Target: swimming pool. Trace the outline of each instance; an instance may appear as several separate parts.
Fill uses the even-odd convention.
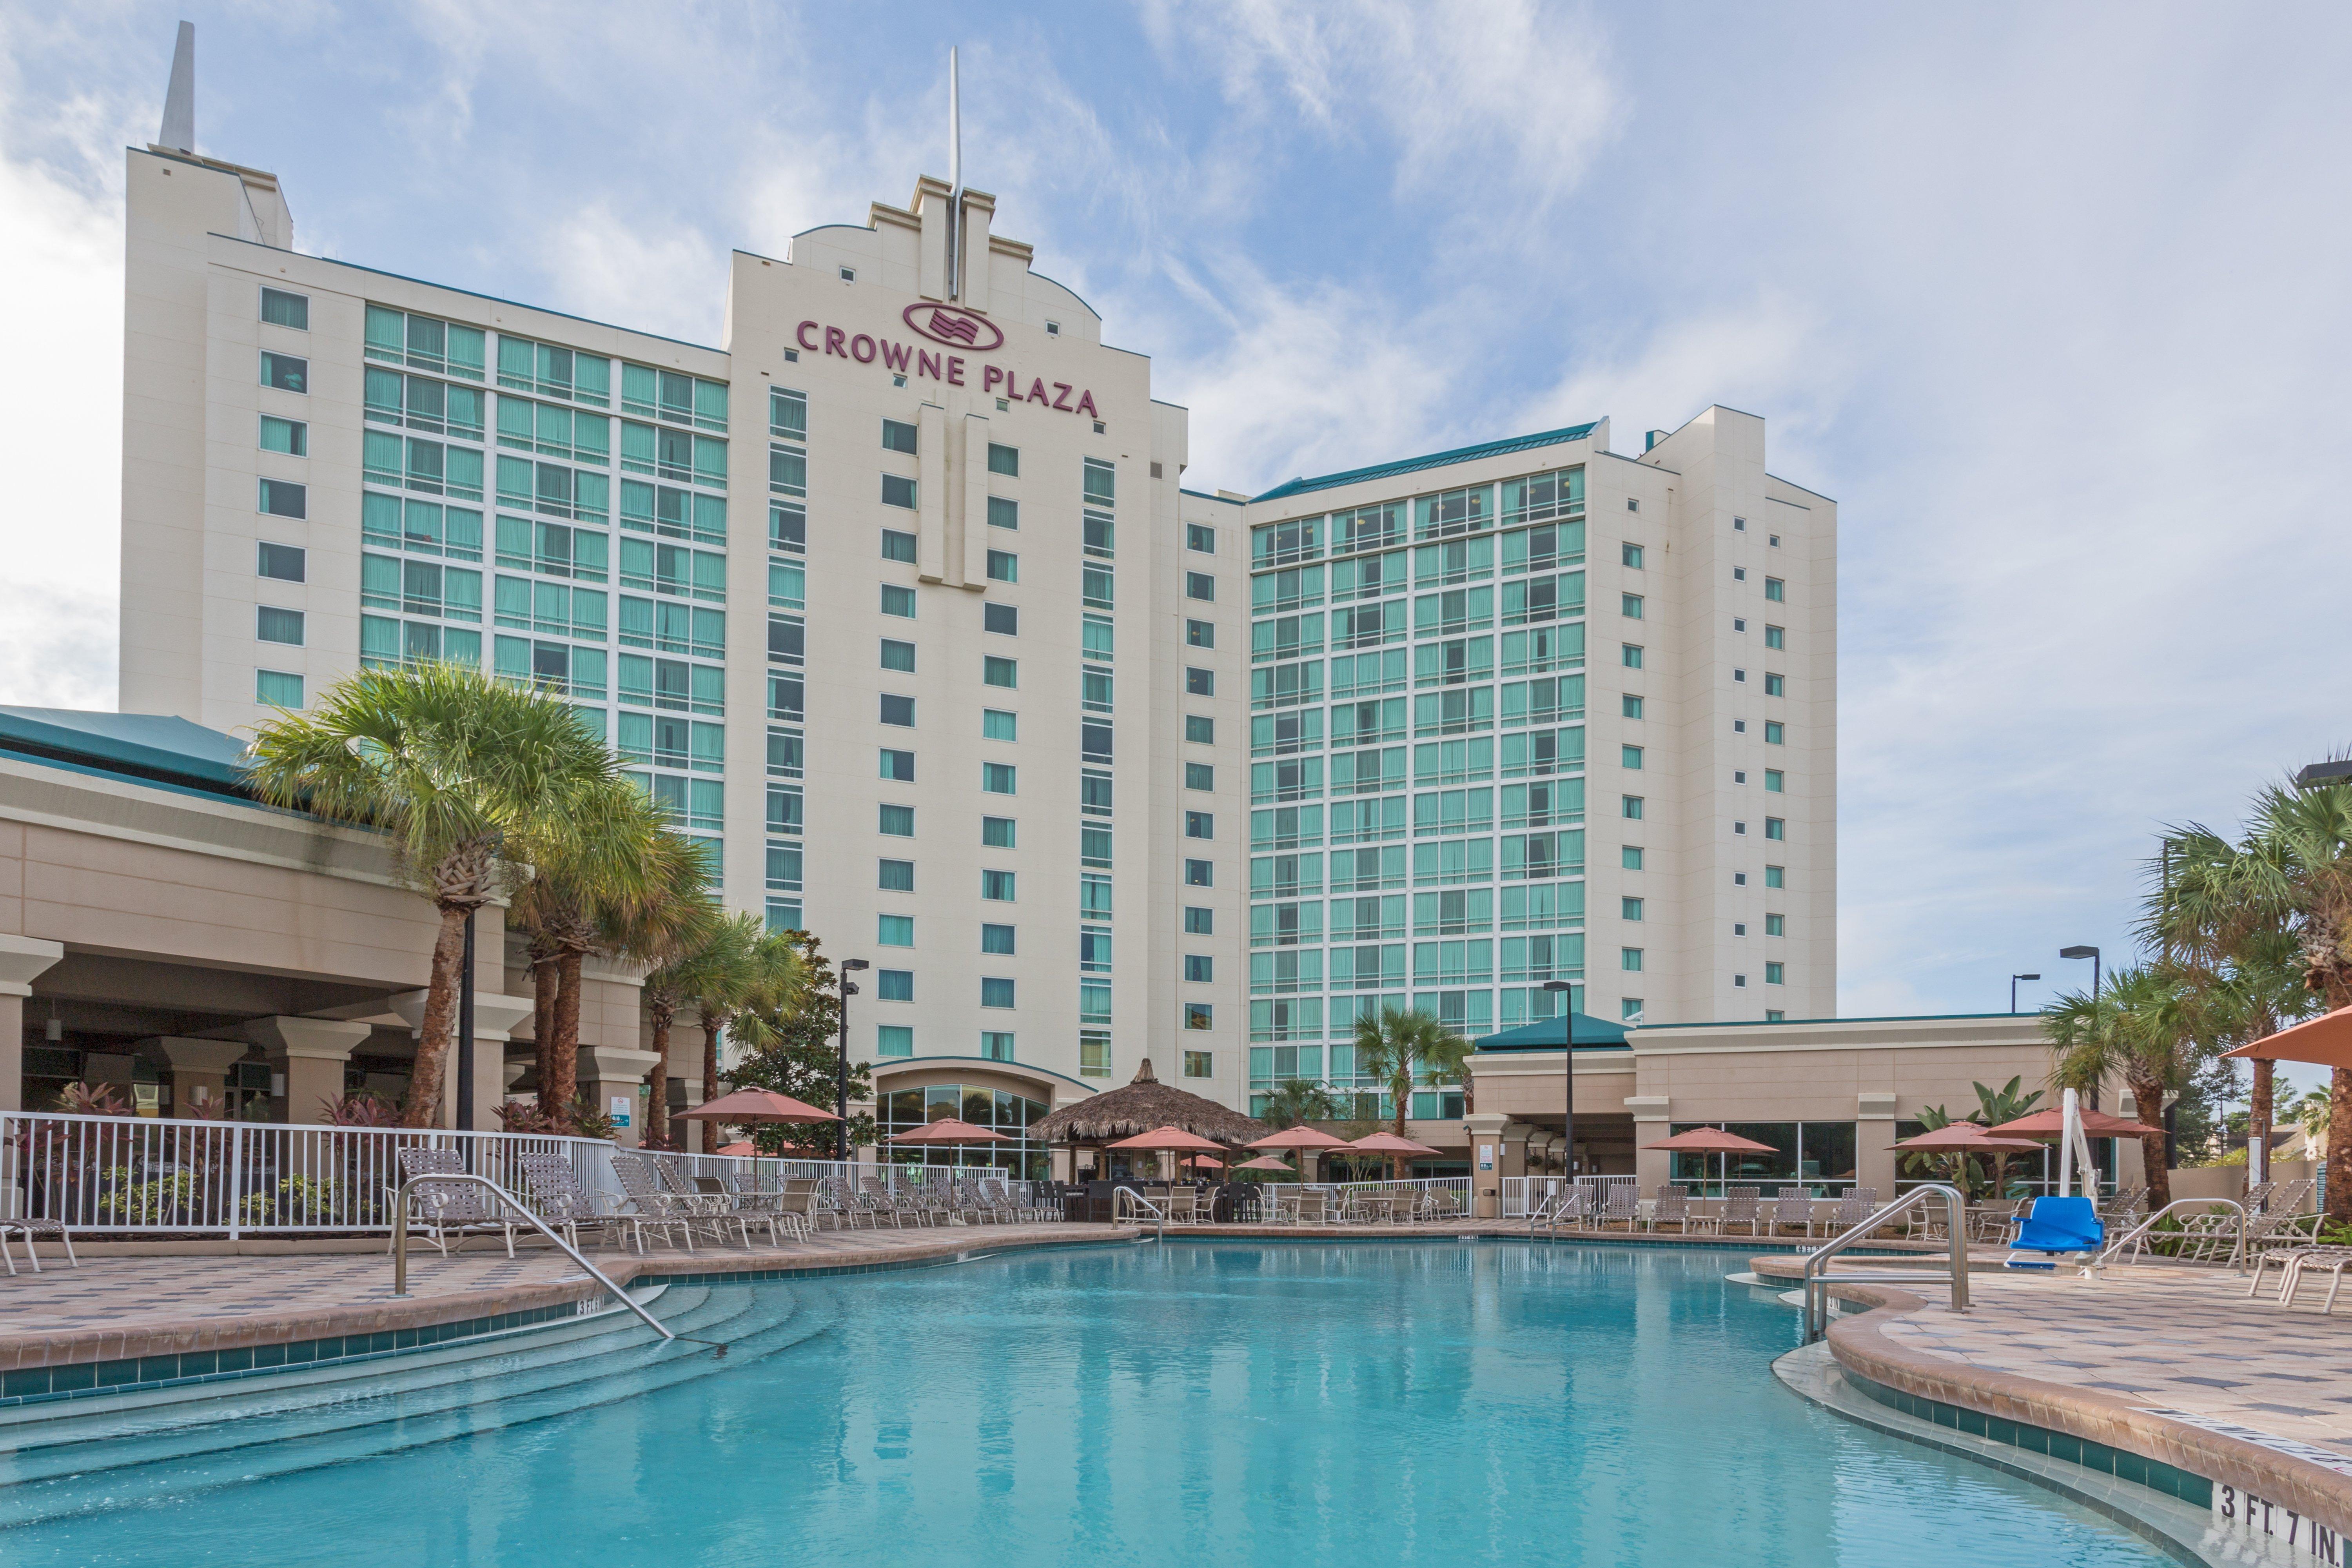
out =
[[[1843,1422],[1780,1387],[1768,1363],[1797,1342],[1796,1314],[1761,1292],[1724,1281],[1737,1253],[1580,1246],[1190,1242],[1009,1254],[938,1268],[748,1286],[674,1288],[658,1310],[744,1337],[723,1362],[691,1347],[603,1349],[560,1373],[529,1354],[476,1372],[460,1387],[376,1393],[186,1432],[119,1437],[17,1467],[0,1555],[8,1563],[609,1564],[1276,1563],[1831,1565],[2146,1564],[2169,1561],[2115,1524],[1998,1472]]]

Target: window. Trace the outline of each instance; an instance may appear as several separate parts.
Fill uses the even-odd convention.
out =
[[[1215,529],[1210,525],[1188,524],[1186,536],[1187,549],[1194,552],[1212,554],[1215,553]]]
[[[1643,870],[1643,847],[1627,845],[1621,847],[1621,868],[1629,870]]]
[[[1213,1052],[1187,1050],[1182,1053],[1182,1072],[1186,1079],[1208,1079],[1213,1077]]]
[[[884,693],[879,697],[879,721],[886,725],[913,727],[915,721],[915,698]]]
[[[307,457],[307,423],[264,415],[259,421],[259,449],[297,457]]]
[[[1748,678],[1746,668],[1735,668],[1733,671],[1734,682],[1744,683]]]
[[[1643,568],[1644,551],[1643,546],[1630,542],[1621,543],[1621,563],[1626,568],[1639,570]]]
[[[1785,867],[1768,865],[1764,868],[1764,885],[1769,889],[1781,889],[1785,887]]]
[[[915,753],[910,751],[882,749],[879,752],[879,777],[898,782],[915,782]]]
[[[258,544],[257,573],[262,577],[299,584],[306,580],[306,552],[303,548],[264,542]]]
[[[987,522],[989,526],[1014,531],[1019,529],[1018,501],[1005,498],[991,496],[987,501]]]
[[[1733,830],[1736,836],[1745,836],[1748,827],[1745,821],[1734,821],[1733,826]]]
[[[1618,813],[1629,822],[1638,822],[1642,820],[1642,797],[1636,794],[1618,797]]]
[[[983,605],[983,629],[989,633],[1011,637],[1019,635],[1019,611],[1016,605],[991,603]]]
[[[1017,447],[992,442],[987,448],[987,465],[989,472],[1017,478],[1020,472],[1019,455]]]
[[[1202,839],[1213,839],[1213,815],[1207,812],[1187,810],[1184,814],[1184,832],[1187,838]]]
[[[876,1055],[884,1058],[911,1058],[914,1052],[913,1031],[909,1026],[879,1026],[877,1029]]]
[[[1017,714],[1010,711],[995,710],[983,710],[983,739],[1004,742],[1017,742]]]
[[[1644,1003],[1641,997],[1626,997],[1621,1001],[1621,1019],[1625,1023],[1638,1024],[1643,1017]]]
[[[1785,984],[1785,963],[1779,962],[1768,962],[1765,966],[1765,983],[1769,985],[1778,985]]]
[[[1785,725],[1782,721],[1766,721],[1764,728],[1764,742],[1769,744],[1785,744]]]
[[[257,671],[256,700],[258,703],[287,709],[299,709],[303,702],[303,678],[298,674],[262,669]]]
[[[1643,618],[1644,601],[1642,595],[1623,593],[1621,596],[1621,615],[1625,618],[1639,620]]]
[[[1765,646],[1770,649],[1784,649],[1786,646],[1786,635],[1784,627],[1769,624],[1765,627],[1764,635]]]
[[[260,605],[257,609],[257,637],[261,641],[299,647],[304,644],[304,616],[302,612]]]
[[[1625,897],[1621,899],[1621,919],[1629,921],[1640,921],[1643,920],[1644,900],[1637,897]]]
[[[1186,596],[1190,599],[1206,602],[1213,602],[1215,595],[1215,584],[1213,576],[1208,574],[1189,571],[1186,574]]]
[[[1732,622],[1734,633],[1744,633],[1748,627],[1744,617],[1734,617]]]
[[[997,656],[984,656],[983,660],[983,679],[985,684],[1010,689],[1018,688],[1017,659]]]
[[[1214,765],[1187,762],[1185,765],[1185,786],[1188,790],[1214,791]]]
[[[1209,745],[1214,745],[1214,720],[1210,717],[1196,715],[1187,715],[1185,721],[1185,739],[1187,742]]]
[[[265,287],[260,290],[260,319],[263,322],[299,331],[308,331],[308,296]]]
[[[882,835],[898,837],[913,837],[915,830],[915,808],[911,806],[884,804],[878,806],[878,830]]]
[[[983,1008],[1010,1009],[1015,1006],[1015,982],[1013,978],[996,977],[983,977],[981,981],[981,994],[980,1004]]]
[[[914,917],[885,914],[877,917],[877,946],[910,948],[914,945]]]
[[[1779,697],[1785,696],[1785,678],[1780,674],[1767,672],[1764,679],[1765,693],[1768,697]]]
[[[916,596],[913,588],[899,585],[883,584],[880,591],[880,605],[882,614],[906,618],[914,618],[916,612]]]
[[[918,453],[918,427],[914,425],[885,417],[881,422],[881,445],[883,449],[912,455]]]
[[[1213,886],[1213,867],[1211,861],[1203,859],[1185,859],[1183,879],[1185,886],[1208,887]]]
[[[1785,584],[1781,579],[1768,577],[1765,581],[1765,598],[1770,602],[1784,602],[1786,597]]]
[[[1769,840],[1782,840],[1786,838],[1785,819],[1775,817],[1767,817],[1765,821],[1765,837]]]
[[[981,949],[983,953],[1011,955],[1016,952],[1015,933],[1016,928],[1008,924],[983,924],[981,928]]]
[[[915,563],[918,559],[918,540],[915,534],[884,528],[881,531],[881,555],[883,559],[907,563]]]
[[[982,783],[982,792],[1009,795],[1016,794],[1016,770],[1013,764],[983,763]]]
[[[1212,955],[1186,954],[1183,958],[1183,976],[1185,983],[1213,983],[1213,959]]]
[[[883,505],[908,510],[918,510],[917,481],[910,478],[884,474],[880,482],[880,499]]]
[[[1186,1002],[1182,1006],[1182,1027],[1189,1031],[1204,1031],[1213,1027],[1213,1005],[1206,1003]]]
[[[1639,512],[1640,502],[1638,499],[1628,497],[1625,509],[1630,512]]]
[[[1643,748],[1636,745],[1622,745],[1621,750],[1621,765],[1627,770],[1640,771],[1643,764]]]
[[[1767,913],[1764,921],[1764,934],[1768,937],[1785,937],[1785,915],[1777,913]]]
[[[1009,848],[1016,847],[1016,819],[983,816],[982,822],[982,841],[985,847]]]
[[[1640,696],[1630,694],[1623,694],[1621,698],[1621,713],[1623,718],[1638,720],[1643,718],[1643,699]]]
[[[880,646],[880,668],[913,673],[916,668],[916,647],[912,643],[890,639],[882,639]]]
[[[1185,673],[1185,689],[1188,695],[1202,697],[1213,697],[1214,684],[1213,671],[1204,668],[1188,667]]]
[[[913,973],[907,970],[879,969],[875,972],[877,983],[877,999],[880,1001],[913,1002]]]
[[[1743,517],[1735,515],[1733,521],[1733,527],[1736,531],[1745,531],[1747,527],[1747,520]]]
[[[262,478],[258,482],[257,510],[264,514],[299,520],[307,519],[307,489],[304,485]]]
[[[1009,870],[983,869],[982,873],[982,898],[992,901],[1016,901],[1016,874]]]
[[[1638,645],[1621,645],[1621,662],[1623,668],[1638,669],[1643,668],[1643,647]]]
[[[1785,774],[1783,771],[1767,769],[1764,775],[1764,788],[1768,793],[1785,793]]]
[[[1108,1078],[1112,1073],[1110,1039],[1108,1029],[1082,1029],[1079,1037],[1079,1072],[1082,1077]]]
[[[1743,734],[1747,732],[1747,723],[1745,720],[1738,720],[1735,719],[1732,725],[1733,730],[1736,734]]]
[[[307,360],[285,354],[265,352],[260,354],[260,385],[298,394],[307,393]]]
[[[1215,628],[1213,623],[1192,619],[1186,621],[1186,646],[1206,648],[1213,648]]]
[[[1621,949],[1621,970],[1630,973],[1643,972],[1643,949],[1627,947]]]
[[[1184,909],[1184,930],[1187,934],[1213,935],[1213,910],[1208,908],[1189,906]]]
[[[1017,583],[1019,579],[1018,555],[1014,552],[990,549],[986,553],[986,574],[990,580],[1007,583]]]

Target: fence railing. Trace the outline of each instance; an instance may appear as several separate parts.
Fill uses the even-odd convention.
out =
[[[1506,1177],[1501,1180],[1501,1218],[1526,1218],[1544,1198],[1559,1195],[1569,1177],[1556,1175]],[[1592,1212],[1600,1212],[1606,1191],[1612,1187],[1637,1185],[1638,1178],[1633,1174],[1580,1175],[1573,1180],[1589,1193]]]
[[[1263,1198],[1269,1205],[1307,1191],[1321,1191],[1344,1203],[1349,1194],[1416,1196],[1436,1189],[1452,1193],[1461,1206],[1459,1212],[1467,1213],[1470,1192],[1469,1176],[1400,1180],[1306,1184],[1291,1183],[1257,1184]]]
[[[0,1217],[47,1220],[93,1233],[259,1235],[327,1231],[390,1232],[403,1148],[456,1149],[466,1152],[467,1169],[513,1192],[527,1191],[518,1161],[522,1154],[561,1153],[584,1188],[619,1200],[622,1192],[610,1163],[617,1146],[599,1140],[536,1134],[250,1123],[0,1111]],[[830,1161],[680,1154],[694,1175],[823,1176],[849,1169]]]

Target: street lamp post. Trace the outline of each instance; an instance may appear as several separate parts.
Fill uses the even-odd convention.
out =
[[[860,993],[858,987],[845,977],[849,973],[866,971],[869,966],[867,961],[851,958],[841,962],[839,1037],[836,1073],[836,1160],[845,1163],[850,1158],[847,1086],[849,1041],[848,1020],[849,1009],[848,999]]]
[[[2074,945],[2061,949],[2059,954],[2062,959],[2074,960],[2088,959],[2094,963],[2094,980],[2090,994],[2095,1008],[2101,992],[2101,952],[2099,947],[2088,945]],[[2095,1084],[2088,1095],[2090,1109],[2099,1110],[2099,1091]]]
[[[1542,989],[1561,997],[1563,1009],[1564,1044],[1564,1108],[1563,1173],[1567,1191],[1572,1192],[1575,1186],[1574,1100],[1573,1068],[1574,1032],[1573,988],[1570,983],[1561,980],[1545,982]]]
[[[2011,976],[2011,993],[2010,1013],[2013,1016],[2018,1012],[2017,1002],[2017,985],[2019,981],[2038,981],[2042,977],[2038,973],[2015,973]]]

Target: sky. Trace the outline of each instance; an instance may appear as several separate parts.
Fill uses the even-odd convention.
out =
[[[0,437],[16,480],[1,512],[0,702],[112,708],[119,518],[122,148],[154,137],[176,20],[196,22],[198,149],[282,177],[303,250],[717,344],[730,248],[782,255],[793,232],[908,200],[919,173],[945,174],[945,50],[961,46],[966,179],[999,195],[997,224],[1103,314],[1106,341],[1153,355],[1155,395],[1192,410],[1191,486],[1257,492],[1285,479],[1611,416],[1621,449],[1717,402],[1765,416],[1771,470],[1840,502],[1840,1005],[1843,1016],[2005,1010],[2012,972],[2028,1008],[2089,976],[2056,950],[2087,942],[2126,961],[2143,865],[2165,823],[2235,826],[2254,787],[2352,743],[2342,692],[2342,587],[2352,576],[2345,479],[2352,237],[2352,9],[2338,5],[1542,5],[1509,0],[1146,0],[1123,5],[418,4],[0,5]]]

